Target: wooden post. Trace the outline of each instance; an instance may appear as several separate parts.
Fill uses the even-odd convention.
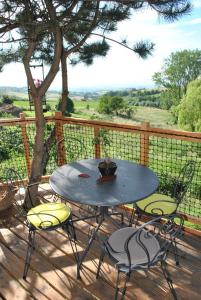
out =
[[[57,152],[58,162],[57,162],[59,166],[62,165],[64,165],[66,163],[65,154],[65,146],[64,139],[63,124],[61,120],[62,118],[62,113],[60,111],[56,111],[58,112],[55,112],[55,117],[56,135],[56,139],[58,147],[59,148],[55,150],[59,152]]]
[[[21,129],[23,145],[25,154],[26,168],[27,173],[28,177],[29,177],[31,169],[31,168],[30,151],[28,137],[27,135],[26,124],[27,123],[23,122],[21,125]],[[21,120],[25,121],[25,117],[24,113],[20,113],[20,118]]]
[[[100,144],[95,144],[95,158],[97,158],[95,159],[100,158]],[[94,127],[94,138],[96,138],[99,134],[100,128],[98,127]]]
[[[148,166],[149,162],[149,133],[147,132],[143,132],[145,133],[141,133],[140,140],[140,163],[143,165]],[[143,129],[146,131],[150,126],[149,122],[146,122],[142,124],[141,127]]]

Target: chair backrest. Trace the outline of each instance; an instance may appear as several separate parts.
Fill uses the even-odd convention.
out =
[[[181,235],[184,221],[182,216],[176,214],[164,218],[162,216],[155,218],[148,222],[144,224],[136,230],[134,229],[132,230],[128,227],[131,233],[123,243],[120,238],[118,242],[119,246],[118,249],[124,249],[123,251],[117,252],[112,248],[108,241],[104,243],[109,253],[116,253],[127,256],[126,265],[130,270],[140,268],[144,269],[149,268],[155,265],[160,261],[165,260],[169,249],[174,242],[176,238],[180,237]],[[138,264],[132,265],[132,261],[135,261],[134,257],[140,254],[141,259],[142,262]],[[149,252],[155,248],[154,243],[157,247],[153,253]],[[119,265],[122,265],[121,261],[116,263]],[[137,244],[137,248],[134,248],[134,244]],[[122,245],[119,244],[125,243]]]
[[[172,194],[171,196],[176,200],[178,204],[182,201],[192,181],[195,171],[195,166],[196,162],[194,161],[188,161],[185,165],[181,170],[178,177],[176,179],[175,177],[175,182],[173,186]]]

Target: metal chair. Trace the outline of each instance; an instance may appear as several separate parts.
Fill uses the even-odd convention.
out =
[[[168,216],[165,220],[160,217],[158,217],[146,223],[137,229],[134,227],[126,227],[116,231],[106,240],[101,242],[102,248],[96,277],[98,278],[103,260],[104,260],[105,254],[114,262],[117,270],[117,276],[115,294],[115,300],[124,298],[126,292],[128,279],[130,279],[131,273],[137,270],[145,270],[160,266],[174,299],[177,299],[176,291],[173,286],[173,282],[167,269],[167,265],[166,260],[169,249],[174,244],[177,237],[180,237],[182,231],[183,221],[183,217],[176,215]],[[120,279],[120,275],[121,273],[125,274],[125,279],[122,290],[119,289]]]
[[[58,197],[49,190],[46,190],[40,187],[38,195],[39,198],[42,203],[29,209],[27,213],[23,206],[24,198],[27,192],[31,202],[31,194],[30,189],[31,185],[26,186],[24,181],[21,177],[18,172],[13,169],[8,169],[6,173],[7,183],[10,190],[15,190],[16,194],[14,198],[14,205],[17,209],[21,216],[23,215],[26,219],[25,223],[28,227],[29,231],[28,238],[28,244],[23,275],[23,279],[26,279],[27,275],[30,265],[31,257],[32,253],[35,248],[35,233],[40,230],[47,231],[51,231],[56,229],[61,228],[67,233],[71,246],[76,262],[78,262],[78,257],[75,232],[72,219],[72,213],[71,208],[69,205],[59,202],[58,201]],[[50,203],[50,199],[54,201]]]
[[[131,216],[129,222],[129,226],[132,226],[136,215],[135,225],[136,224],[140,216],[144,214],[155,217],[162,215],[164,216],[173,214],[176,212],[179,205],[182,201],[187,192],[188,189],[192,181],[194,175],[195,169],[195,161],[188,161],[184,167],[181,170],[178,177],[173,179],[172,187],[169,194],[157,193],[153,194],[145,199],[139,201],[134,204]]]

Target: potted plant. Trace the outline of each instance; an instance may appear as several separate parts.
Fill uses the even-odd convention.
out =
[[[110,159],[107,151],[107,147],[110,146],[110,140],[108,135],[108,131],[105,129],[100,129],[93,141],[94,144],[98,144],[101,145],[101,149],[103,150],[105,156],[104,160],[103,160],[99,163],[98,168],[100,172],[102,177],[114,177],[117,167],[116,163]]]

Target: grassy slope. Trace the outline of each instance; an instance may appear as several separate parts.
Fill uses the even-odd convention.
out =
[[[77,118],[92,119],[96,119],[108,121],[118,123],[122,123],[133,124],[133,125],[145,122],[150,122],[151,126],[155,127],[166,128],[175,128],[176,130],[177,126],[173,124],[173,120],[170,112],[162,109],[147,107],[137,107],[135,116],[134,116],[133,120],[129,119],[122,118],[114,116],[114,117],[99,114],[96,110],[98,105],[98,101],[88,100],[89,101],[74,100],[75,109],[75,113],[71,116]],[[14,102],[14,106],[15,105],[25,109],[26,116],[34,116],[34,112],[29,110],[29,105],[28,101],[22,101],[18,100]],[[54,115],[55,107],[57,100],[53,99],[46,102],[51,106],[52,110],[45,114],[47,115]]]

